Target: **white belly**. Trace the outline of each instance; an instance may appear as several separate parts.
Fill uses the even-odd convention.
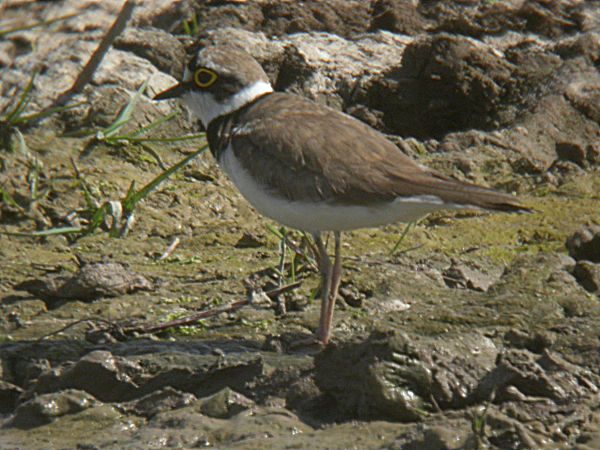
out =
[[[431,212],[443,209],[452,209],[454,205],[444,204],[440,198],[429,195],[397,198],[391,202],[378,204],[373,206],[357,205],[342,205],[325,202],[315,202],[289,201],[273,194],[264,189],[242,166],[229,147],[223,154],[219,162],[221,166],[241,193],[258,212],[286,226],[309,232],[326,231],[340,231],[374,227],[398,221],[407,222],[416,220]]]

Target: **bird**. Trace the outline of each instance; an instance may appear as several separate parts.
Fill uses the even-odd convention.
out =
[[[375,227],[395,222],[411,222],[437,210],[470,208],[511,212],[529,212],[515,196],[452,178],[418,163],[405,154],[382,133],[353,117],[293,93],[275,92],[263,67],[245,50],[234,44],[208,44],[193,53],[185,67],[182,81],[156,95],[155,100],[179,98],[204,125],[210,151],[218,163],[247,201],[261,214],[285,226],[310,233],[315,243],[320,281],[321,304],[319,326],[313,341],[326,347],[331,337],[334,310],[342,273],[341,238],[344,231]],[[333,263],[329,256],[323,236],[326,232],[334,235]]]

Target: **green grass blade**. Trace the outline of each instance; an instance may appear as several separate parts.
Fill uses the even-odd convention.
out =
[[[95,129],[91,128],[83,128],[81,129],[61,134],[62,137],[73,138],[80,138],[92,136],[98,132]]]
[[[83,192],[84,198],[86,205],[89,210],[94,210],[99,207],[87,184],[84,180],[81,180],[81,187]]]
[[[161,117],[149,124],[141,128],[128,136],[131,138],[134,138],[143,134],[171,120],[180,113],[176,111]]]
[[[268,230],[269,231],[275,236],[279,239],[284,239],[284,235],[281,232],[281,231],[271,224],[268,223],[265,225]]]
[[[112,136],[107,140],[115,143],[120,142],[139,143],[149,142],[170,143],[204,138],[206,133],[199,133],[199,134],[180,136],[181,137],[159,138],[154,138],[150,137],[146,138],[142,138],[132,137],[127,135],[117,136]]]
[[[295,253],[294,253],[291,258],[290,263],[290,272],[291,282],[294,283],[298,280],[296,274],[297,273],[296,266],[296,260],[299,256]]]
[[[200,32],[200,29],[196,14],[195,11],[192,15],[191,19],[192,23],[192,28],[193,36],[198,36]]]
[[[200,29],[195,11],[191,15],[190,19],[186,20],[184,20],[183,24],[185,36],[186,35],[193,37],[197,36],[200,32]]]
[[[110,125],[106,128],[98,131],[97,130],[96,135],[99,140],[103,140],[107,139],[112,136],[124,125],[129,122],[129,118],[124,120],[116,120]]]
[[[131,214],[138,202],[142,200],[161,184],[164,181],[170,177],[174,173],[198,156],[207,149],[208,144],[205,145],[168,169],[160,174],[134,194],[128,196],[123,202],[123,208],[125,215]]]
[[[189,24],[188,21],[184,21],[183,24],[184,30],[184,34],[188,36],[192,36],[191,29]]]
[[[394,255],[403,241],[407,235],[411,227],[415,225],[417,221],[413,221],[408,223],[398,240],[392,249],[389,253],[390,256]]]
[[[126,105],[121,111],[114,122],[109,126],[102,131],[103,136],[110,137],[115,134],[118,130],[130,120],[136,105],[140,97],[146,89],[148,83],[147,79],[131,97],[129,101]]]
[[[70,105],[56,107],[52,107],[39,112],[21,116],[13,120],[12,124],[17,124],[35,120],[40,120],[45,118],[53,114],[64,111],[68,110],[73,109],[84,104],[86,102],[81,102]]]
[[[0,231],[0,234],[8,235],[12,236],[29,237],[40,237],[58,235],[73,234],[77,234],[83,232],[83,229],[80,227],[59,227],[45,230],[29,232],[18,232]]]
[[[90,221],[84,232],[85,235],[88,235],[94,232],[104,221],[109,210],[110,206],[108,202],[105,202],[102,206],[95,211]]]
[[[128,204],[128,200],[133,198],[136,194],[135,189],[135,180],[131,180],[133,181],[131,182],[124,200],[122,201],[123,205],[127,205]],[[130,211],[125,208],[125,214],[128,214]]]
[[[7,192],[1,187],[0,188],[0,198],[4,204],[20,209],[22,209],[21,208],[11,195]]]
[[[34,81],[38,73],[34,73],[31,77],[28,83],[21,93],[17,102],[15,106],[12,111],[5,116],[4,121],[14,125],[15,118],[16,120],[29,103],[30,102],[30,98],[29,94],[33,87]]]

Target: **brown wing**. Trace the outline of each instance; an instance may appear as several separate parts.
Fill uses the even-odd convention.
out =
[[[231,132],[233,150],[243,166],[273,191],[290,200],[323,200],[341,203],[360,203],[376,201],[390,201],[399,196],[432,195],[439,197],[445,202],[477,206],[490,209],[513,210],[523,209],[512,196],[455,180],[419,165],[404,154],[380,133],[352,117],[291,94],[276,93],[263,97],[237,116],[237,125]]]

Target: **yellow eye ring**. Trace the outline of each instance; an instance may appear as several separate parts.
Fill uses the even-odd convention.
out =
[[[207,88],[214,84],[218,78],[217,74],[213,71],[209,69],[204,68],[200,68],[195,71],[194,76],[194,81],[197,86],[201,88]]]

